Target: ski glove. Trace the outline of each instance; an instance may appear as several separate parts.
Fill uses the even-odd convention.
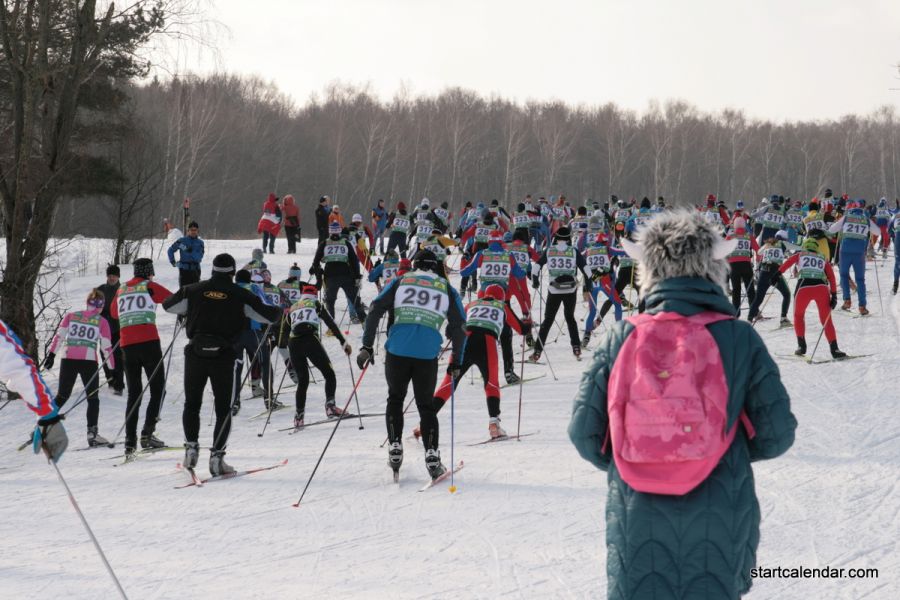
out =
[[[537,290],[540,286],[540,280],[539,276],[533,274],[532,279],[532,287]]]
[[[836,308],[837,304],[837,294],[833,292],[832,294],[831,292],[830,303],[830,307],[833,311]]]
[[[46,355],[43,365],[43,368],[47,370],[52,370],[55,362],[55,353],[51,352]]]
[[[453,381],[457,381],[461,376],[461,366],[454,361],[448,362],[447,372],[451,377]]]
[[[48,459],[58,462],[68,446],[68,438],[65,430],[61,422],[64,417],[54,412],[38,421],[33,433],[32,440],[33,451],[36,455],[39,450],[43,450]]]
[[[372,348],[370,348],[363,346],[360,350],[357,356],[357,364],[360,369],[365,369],[372,361],[373,352]]]
[[[352,346],[347,342],[345,342],[342,347],[346,355],[349,356],[352,354]]]
[[[177,268],[177,265],[175,261],[171,261],[170,264],[173,268]]]

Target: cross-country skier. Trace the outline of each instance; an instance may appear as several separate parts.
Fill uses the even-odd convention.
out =
[[[296,369],[298,381],[295,396],[295,407],[294,428],[303,428],[309,379],[310,363],[322,373],[325,383],[325,414],[329,417],[340,417],[343,413],[343,409],[335,405],[336,377],[330,359],[319,338],[320,320],[328,327],[341,345],[345,353],[349,356],[352,350],[332,317],[318,300],[318,290],[314,285],[303,283],[300,299],[290,307],[289,318],[291,329],[289,343],[289,348],[291,360]]]
[[[343,291],[346,297],[351,318],[351,323],[358,323],[365,319],[366,313],[360,298],[361,271],[359,261],[355,250],[347,239],[341,236],[341,228],[332,222],[329,229],[330,237],[320,244],[315,254],[310,272],[319,277],[324,276],[325,306],[333,317],[335,304],[339,291]],[[324,262],[324,269],[320,264]]]
[[[870,241],[870,236],[879,236],[880,230],[876,224],[870,220],[864,209],[861,201],[848,203],[848,211],[829,228],[830,233],[840,233],[839,267],[843,302],[841,310],[848,310],[852,307],[850,284],[850,270],[852,266],[857,289],[859,310],[860,315],[868,315],[865,278],[866,254]]]
[[[155,273],[152,259],[140,258],[133,262],[134,277],[118,290],[109,314],[120,323],[120,345],[123,351],[125,374],[128,390],[128,399],[126,412],[125,456],[133,455],[136,449],[138,420],[143,386],[141,372],[148,376],[150,397],[140,438],[141,448],[155,448],[164,447],[165,443],[154,435],[165,386],[165,377],[161,345],[156,323],[156,305],[163,302],[172,295],[169,290],[153,281]]]
[[[396,210],[389,215],[387,226],[389,230],[388,245],[387,250],[397,249],[399,255],[405,255],[407,250],[407,237],[409,233],[411,225],[411,220],[406,210],[406,206],[404,202],[398,202]]]
[[[616,289],[616,277],[612,263],[612,257],[607,242],[605,234],[598,233],[591,244],[587,248],[584,253],[587,270],[590,274],[591,287],[590,292],[585,292],[584,295],[589,304],[589,311],[585,319],[585,327],[582,348],[587,347],[594,329],[602,319],[604,315],[597,319],[599,292],[603,292],[607,299],[614,307],[615,321],[622,320],[622,309],[621,300]]]
[[[427,251],[419,253],[414,263],[414,270],[388,284],[374,301],[367,319],[360,352],[357,357],[357,363],[361,369],[366,368],[374,355],[373,346],[378,326],[384,313],[390,310],[394,313],[394,324],[389,329],[385,346],[385,375],[388,387],[386,422],[389,444],[389,465],[397,474],[403,459],[402,437],[403,427],[403,404],[410,382],[412,382],[425,449],[425,465],[433,480],[447,471],[441,461],[439,449],[439,431],[433,394],[437,381],[437,363],[442,344],[441,329],[446,321],[446,331],[452,342],[452,353],[448,371],[457,379],[459,372],[459,361],[463,354],[465,313],[459,295],[446,279],[440,264],[433,254]]]
[[[505,320],[512,319],[516,322],[516,329],[522,331],[527,330],[528,325],[517,319],[506,300],[506,292],[501,285],[489,284],[481,296],[466,306],[466,337],[464,350],[459,372],[455,379],[448,372],[434,394],[434,400],[438,411],[448,400],[461,379],[472,366],[478,367],[484,383],[484,388],[489,416],[489,433],[492,438],[506,437],[506,432],[500,427],[500,389],[498,377],[499,367],[497,352],[498,339],[502,330],[508,326]]]
[[[555,244],[548,248],[536,263],[538,272],[533,275],[533,286],[538,290],[540,286],[540,269],[546,264],[549,278],[548,294],[543,318],[535,345],[535,350],[530,359],[533,362],[537,362],[542,354],[546,340],[560,306],[562,305],[573,354],[580,359],[581,349],[577,323],[574,315],[577,299],[577,274],[580,270],[584,277],[584,291],[590,292],[590,275],[586,270],[586,263],[583,255],[570,245],[570,233],[567,227],[559,227],[555,237]]]
[[[235,259],[226,253],[214,257],[211,278],[184,288],[163,303],[166,312],[185,316],[185,330],[189,342],[185,347],[184,389],[185,401],[182,417],[185,440],[185,468],[194,469],[199,457],[200,412],[205,388],[208,380],[212,389],[216,419],[210,451],[209,470],[213,477],[235,472],[224,460],[231,427],[232,413],[231,403],[235,400],[234,382],[240,378],[236,372],[241,359],[235,349],[247,319],[263,323],[272,323],[281,316],[281,308],[264,304],[261,297],[231,282],[235,272]]]
[[[106,282],[96,288],[103,293],[105,304],[100,314],[109,322],[111,339],[113,346],[114,367],[109,367],[110,363],[104,363],[105,374],[114,395],[121,396],[125,388],[124,379],[124,363],[122,351],[120,345],[120,330],[118,320],[113,318],[110,313],[111,307],[115,302],[115,296],[120,287],[120,268],[116,265],[108,265],[106,271]]]
[[[251,277],[257,275],[264,269],[268,268],[267,263],[263,260],[264,250],[257,248],[252,250],[250,261],[242,267],[242,270],[250,271]]]
[[[799,280],[795,289],[794,328],[798,344],[795,354],[799,356],[805,355],[807,348],[805,336],[805,312],[810,302],[815,302],[818,309],[820,321],[824,328],[824,334],[829,344],[832,357],[836,359],[846,358],[846,354],[839,350],[831,312],[837,304],[836,284],[832,267],[819,252],[817,240],[809,239],[804,242],[802,251],[791,256],[778,270],[782,274],[796,264],[799,269]]]
[[[253,398],[263,397],[265,406],[269,409],[271,393],[269,377],[270,361],[269,347],[264,340],[265,331],[263,325],[263,321],[252,319],[244,319],[239,333],[235,339],[235,347],[242,360],[238,365],[234,382],[234,400],[231,404],[234,417],[241,409],[241,387],[244,366],[243,355],[246,354],[248,362],[247,367],[250,372],[251,392]],[[241,269],[234,275],[234,283],[257,297],[268,306],[275,306],[280,309],[279,305],[272,304],[262,288],[262,279],[261,274],[256,274],[257,282],[251,281],[252,277],[249,271]],[[275,408],[280,408],[282,404],[275,399]]]
[[[752,322],[756,320],[769,287],[774,285],[782,296],[780,325],[783,327],[791,324],[787,317],[790,305],[791,295],[788,285],[779,269],[786,259],[786,243],[789,233],[782,230],[777,232],[774,238],[769,238],[758,252],[758,284],[755,297],[750,307],[747,318]]]
[[[4,322],[0,320],[0,378],[10,392],[16,392],[30,410],[39,417],[32,435],[32,442],[34,453],[43,450],[47,457],[55,462],[59,460],[68,446],[68,437],[64,428],[50,389],[43,380],[35,363],[25,351],[18,337]]]
[[[101,349],[106,353],[107,361],[111,367],[115,368],[115,358],[112,354],[112,343],[109,323],[101,314],[105,301],[103,293],[94,288],[89,294],[86,300],[86,310],[74,311],[66,314],[53,338],[44,362],[44,369],[52,369],[60,343],[65,343],[65,350],[60,366],[60,372],[56,400],[57,407],[62,408],[69,399],[76,379],[80,376],[87,399],[87,444],[92,447],[106,445],[109,441],[98,434],[98,424],[100,407],[99,392],[99,377],[97,359]]]
[[[753,256],[760,249],[756,239],[752,237],[746,226],[746,222],[742,217],[738,217],[732,223],[733,230],[725,239],[730,240],[737,240],[737,244],[731,254],[727,258],[730,268],[731,300],[736,312],[740,313],[741,301],[741,286],[745,288],[748,302],[751,306],[755,298],[756,292],[753,274]]]

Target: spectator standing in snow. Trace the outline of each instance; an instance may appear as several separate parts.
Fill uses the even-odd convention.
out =
[[[273,193],[269,193],[268,197],[263,206],[263,213],[258,224],[258,233],[262,233],[262,248],[264,253],[268,250],[269,254],[274,254],[274,243],[280,232],[282,217],[282,212],[278,202],[278,197]]]
[[[300,237],[300,219],[299,210],[292,195],[286,195],[283,199],[282,213],[284,221],[284,225],[288,247],[288,254],[296,254],[296,244]]]
[[[318,206],[315,211],[316,225],[318,237],[318,244],[321,245],[329,236],[329,221],[330,209],[329,205],[330,199],[327,195],[320,197]]]
[[[653,598],[736,599],[749,590],[759,539],[760,514],[751,462],[781,456],[793,443],[796,424],[778,369],[761,339],[748,323],[734,319],[735,310],[723,292],[729,269],[725,258],[737,242],[720,240],[717,225],[704,221],[702,215],[681,211],[659,214],[637,233],[638,243],[623,241],[627,252],[638,259],[638,275],[644,295],[642,314],[613,324],[601,341],[575,399],[569,435],[581,456],[607,473],[607,589],[610,600]],[[686,344],[707,338],[707,344]]]
[[[379,246],[379,252],[384,255],[384,235],[386,230],[388,214],[384,206],[384,199],[379,199],[376,206],[371,210],[372,224],[372,230]],[[373,255],[375,254],[375,244],[371,248]]]
[[[167,253],[170,265],[179,269],[179,288],[199,282],[201,274],[201,264],[205,250],[204,242],[199,237],[199,226],[195,220],[188,224],[187,235],[181,237],[170,246]],[[179,252],[179,261],[175,261],[175,251]]]

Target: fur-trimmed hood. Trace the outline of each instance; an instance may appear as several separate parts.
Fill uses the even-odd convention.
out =
[[[637,278],[645,297],[660,281],[680,277],[699,277],[707,279],[725,289],[729,266],[725,258],[736,246],[737,240],[724,241],[721,227],[705,220],[697,211],[678,210],[658,214],[636,232],[635,243],[623,238],[622,243],[626,252],[638,261]]]

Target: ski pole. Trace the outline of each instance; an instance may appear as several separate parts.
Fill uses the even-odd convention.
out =
[[[407,402],[405,407],[404,408],[403,413],[404,417],[414,400],[414,394]],[[387,436],[385,440],[380,446],[380,448],[382,448],[386,445],[389,440],[389,436]],[[30,441],[27,443],[31,443]]]
[[[359,420],[359,430],[363,430],[364,428],[362,421],[361,411],[358,399],[358,395],[356,392],[356,382],[351,360],[350,355],[346,355],[347,357],[348,363],[350,370],[351,381],[352,381],[354,388],[353,397],[356,399],[357,413]]]
[[[244,373],[239,386],[236,387],[235,398],[239,397],[239,392],[245,384],[251,373],[253,364],[257,361],[263,342],[266,340],[270,328],[273,324],[269,324],[259,342],[255,350],[251,361],[245,374]],[[214,411],[211,411],[210,420],[208,426],[212,426]],[[241,365],[243,365],[243,360],[241,360]],[[240,353],[243,354],[243,349]]]
[[[824,322],[816,343],[810,356],[807,362],[811,364],[816,351],[826,327],[828,323],[831,318],[832,313],[830,311],[828,316]]]
[[[878,290],[878,295],[881,313],[884,316],[884,310],[883,303],[882,294],[880,286],[880,280],[878,272],[877,263],[877,259],[873,260],[873,264],[875,272],[876,278],[876,283]]]
[[[175,333],[168,347],[155,367],[148,378],[147,382],[144,386],[130,409],[126,412],[126,418],[111,444],[114,445],[126,427],[129,419],[134,412],[139,407],[143,397],[153,380],[153,379],[165,360],[167,355],[172,351],[175,342],[180,329],[176,329]]]
[[[549,354],[547,353],[543,343],[541,345],[542,355],[547,359],[547,363],[550,369],[552,375],[555,381],[559,381],[552,366],[552,364],[549,358]]]
[[[456,383],[451,376],[451,460],[451,484],[448,489],[451,494],[456,492],[455,479],[456,464],[455,459],[455,393]]]
[[[525,337],[522,335],[522,353],[520,369],[520,376],[519,393],[518,406],[517,427],[516,440],[520,441],[521,420],[524,378],[525,350]]]
[[[65,415],[69,413],[87,398],[87,391],[99,375],[100,372],[114,352],[119,343],[117,343],[112,349],[108,356],[104,357],[103,361],[100,365],[97,370],[87,383],[76,401],[71,405],[67,409],[62,415]]]
[[[258,437],[263,437],[266,430],[270,422],[272,413],[274,409],[275,404],[275,400],[279,396],[286,376],[288,372],[286,368],[282,376],[278,389],[274,396],[275,397],[270,398],[269,407],[267,418],[262,429],[260,433],[258,433]],[[270,367],[270,373],[273,373],[273,369]]]
[[[222,428],[216,436],[211,449],[218,449],[221,435],[226,430],[226,424],[230,436],[230,425],[229,423],[232,418],[234,405],[238,394],[238,388],[232,387],[232,396],[229,408]],[[243,365],[243,359],[236,359],[233,366],[233,381],[236,376],[238,371]],[[225,445],[228,440],[226,436]]]
[[[49,463],[53,466],[60,481],[64,487],[72,505],[79,517],[102,561],[108,573],[112,579],[120,595],[123,599],[127,600],[127,596],[123,588],[102,549],[96,537],[88,523],[73,494],[57,465],[55,461],[50,460]]]
[[[299,507],[312,481],[335,434],[343,418],[343,412],[338,418],[327,441],[301,494],[297,502],[293,504],[293,507]],[[343,411],[345,413],[356,392],[358,387],[362,381],[370,365],[368,364],[363,368],[350,396],[344,406]]]
[[[170,372],[171,361],[174,353],[170,352],[168,358],[164,374],[163,393],[160,404],[159,412],[157,416],[157,422],[161,421],[161,417],[164,405],[167,395],[167,386],[168,376]],[[180,323],[176,323],[176,329],[173,336],[173,341],[184,327],[184,320]]]

